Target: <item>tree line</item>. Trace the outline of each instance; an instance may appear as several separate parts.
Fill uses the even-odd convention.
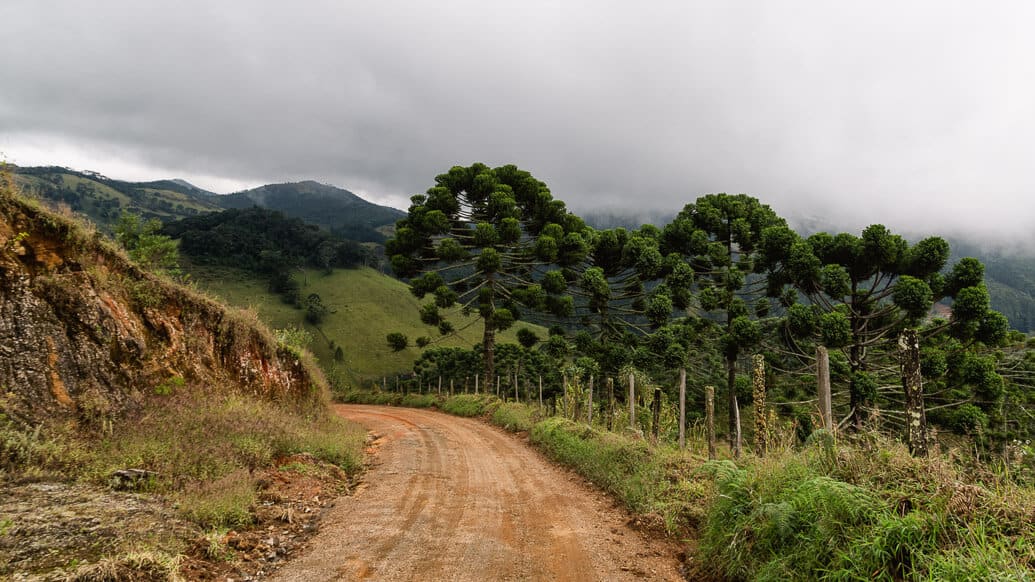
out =
[[[1026,336],[1010,330],[1006,318],[991,309],[981,261],[967,257],[949,265],[949,243],[935,235],[913,243],[877,223],[857,233],[820,233],[802,237],[767,205],[748,195],[709,194],[690,203],[665,227],[594,229],[566,209],[543,182],[512,165],[493,168],[478,163],[441,173],[425,194],[416,195],[385,249],[393,268],[418,298],[430,297],[418,317],[441,336],[455,331],[447,313],[474,313],[485,326],[482,340],[461,364],[450,364],[429,334],[416,342],[428,349],[417,370],[467,370],[478,360],[482,382],[523,369],[527,381],[544,369],[547,378],[569,368],[587,378],[619,377],[632,368],[671,390],[678,370],[685,369],[692,384],[722,386],[731,446],[740,446],[734,439],[739,408],[753,399],[745,368],[747,355],[761,354],[766,362],[775,410],[808,429],[812,409],[799,405],[813,394],[817,346],[828,348],[839,421],[845,427],[900,426],[904,420],[898,340],[905,330],[917,330],[931,421],[990,443],[1029,436],[1035,426],[1028,408],[1035,399],[1035,361]],[[550,335],[507,348],[506,374],[498,373],[501,346],[496,345],[495,333],[531,316],[550,327]],[[409,341],[395,333],[389,342],[398,350]],[[939,316],[931,308],[939,303],[949,315]]]

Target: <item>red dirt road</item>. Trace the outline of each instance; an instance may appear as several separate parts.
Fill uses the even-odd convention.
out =
[[[310,581],[345,580],[680,580],[677,544],[656,540],[626,525],[630,517],[603,494],[587,486],[582,479],[549,463],[517,438],[478,421],[422,410],[341,404],[336,412],[369,428],[376,436],[373,462],[356,494],[342,499],[323,519],[320,532],[309,543],[308,550],[279,570],[273,580]]]

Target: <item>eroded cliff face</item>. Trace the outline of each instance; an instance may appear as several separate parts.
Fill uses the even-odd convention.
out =
[[[279,346],[256,320],[141,270],[101,238],[68,219],[44,210],[0,187],[0,413],[31,424],[60,414],[82,419],[114,418],[137,407],[149,395],[167,392],[187,383],[209,390],[234,390],[302,406],[318,402],[327,389],[322,378],[289,350]]]

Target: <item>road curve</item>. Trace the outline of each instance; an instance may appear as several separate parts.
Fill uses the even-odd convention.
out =
[[[368,580],[680,580],[676,544],[655,540],[627,526],[629,517],[606,496],[587,486],[582,479],[551,464],[517,438],[481,422],[425,410],[339,404],[337,413],[367,427],[377,437],[372,448],[373,461],[355,495],[340,499],[321,522],[321,529],[301,556],[287,563],[272,579],[288,581]]]

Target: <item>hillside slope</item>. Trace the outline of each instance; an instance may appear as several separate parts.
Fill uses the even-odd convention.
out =
[[[81,172],[59,167],[42,167],[26,168],[12,167],[15,184],[25,193],[54,204],[67,204],[71,209],[84,215],[103,230],[108,230],[124,210],[148,218],[157,218],[163,221],[174,220],[203,213],[222,210],[216,202],[216,195],[180,181],[170,180],[137,183],[114,180],[91,172]]]
[[[285,216],[318,225],[343,238],[364,242],[383,242],[383,230],[390,229],[404,213],[396,209],[371,203],[344,189],[311,181],[267,185],[244,191],[225,195],[209,192],[182,180],[173,179],[148,182],[131,182],[113,179],[91,172],[83,172],[61,167],[26,167],[8,166],[18,187],[24,192],[52,204],[66,204],[73,210],[86,216],[103,230],[108,232],[123,211],[167,222],[226,209],[244,209],[257,206],[283,212]]]
[[[47,211],[5,189],[0,194],[0,386],[5,387],[4,413],[29,422],[59,414],[116,416],[141,404],[142,395],[171,380],[238,390],[276,400],[306,402],[320,395],[325,385],[317,370],[304,365],[291,350],[277,345],[267,331],[257,323],[214,302],[141,270],[102,238],[70,220]]]
[[[453,346],[469,348],[480,341],[483,329],[481,322],[458,314],[451,318],[459,331],[454,335],[441,337],[435,329],[422,324],[419,319],[420,302],[410,292],[406,284],[370,268],[337,269],[328,275],[319,270],[308,270],[296,278],[302,285],[301,296],[316,293],[331,311],[318,330],[304,321],[304,312],[283,303],[278,296],[267,292],[267,282],[262,278],[245,270],[217,267],[189,267],[190,272],[199,285],[232,305],[254,309],[262,320],[275,329],[305,325],[316,337],[311,348],[330,374],[341,373],[342,378],[354,383],[373,380],[409,371],[421,352],[413,345],[417,337],[427,336],[436,341],[435,346]],[[385,335],[395,330],[409,336],[410,348],[394,353],[387,345]],[[518,322],[514,327],[500,334],[500,342],[516,343],[516,330],[527,326],[544,339],[547,332],[539,326]],[[342,348],[345,361],[335,362],[332,343]]]

